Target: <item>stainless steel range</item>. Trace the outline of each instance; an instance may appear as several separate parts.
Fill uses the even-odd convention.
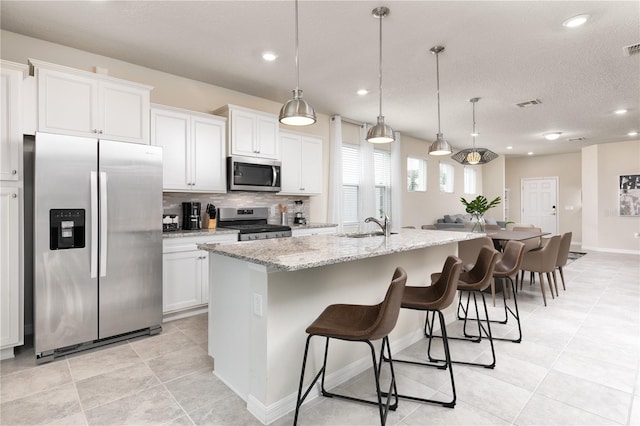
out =
[[[239,230],[239,241],[247,241],[274,238],[289,237],[292,235],[290,227],[285,225],[278,225],[268,224],[267,221],[269,210],[267,207],[255,207],[251,208],[219,208],[217,226],[221,228],[234,229]]]

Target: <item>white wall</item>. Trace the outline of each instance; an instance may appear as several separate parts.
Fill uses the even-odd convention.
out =
[[[625,217],[619,215],[619,176],[625,174],[640,174],[640,140],[622,142],[592,146],[583,148],[582,166],[584,171],[582,184],[585,189],[583,201],[584,219],[582,229],[584,237],[583,247],[587,249],[640,254],[640,238],[635,238],[634,234],[640,232],[640,217]]]

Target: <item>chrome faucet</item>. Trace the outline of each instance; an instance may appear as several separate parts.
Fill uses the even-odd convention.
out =
[[[386,238],[390,235],[390,221],[389,217],[385,213],[384,218],[384,222],[382,223],[377,219],[373,217],[369,217],[364,220],[365,223],[374,222],[381,228],[383,233]]]

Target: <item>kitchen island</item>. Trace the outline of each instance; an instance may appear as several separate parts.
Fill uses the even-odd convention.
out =
[[[336,303],[377,304],[383,299],[396,266],[402,266],[408,273],[407,285],[426,285],[432,272],[440,271],[447,255],[457,253],[457,242],[485,235],[457,232],[403,229],[400,233],[388,236],[318,235],[255,241],[223,245],[201,244],[199,248],[210,252],[209,353],[214,359],[216,375],[247,402],[247,409],[266,424],[294,409],[307,327],[328,305]],[[339,384],[371,367],[368,347],[336,341],[332,345],[326,380],[327,389]],[[399,351],[422,338],[424,313],[402,309],[396,327],[390,336],[393,353]],[[310,380],[321,366],[324,343],[320,338],[311,343],[306,381]]]

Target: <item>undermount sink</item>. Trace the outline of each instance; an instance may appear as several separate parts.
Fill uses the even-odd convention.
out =
[[[376,232],[358,233],[351,233],[338,235],[342,237],[353,238],[363,238],[379,236],[384,236],[384,233],[380,231]],[[391,232],[390,235],[394,235],[398,233],[395,232]]]

